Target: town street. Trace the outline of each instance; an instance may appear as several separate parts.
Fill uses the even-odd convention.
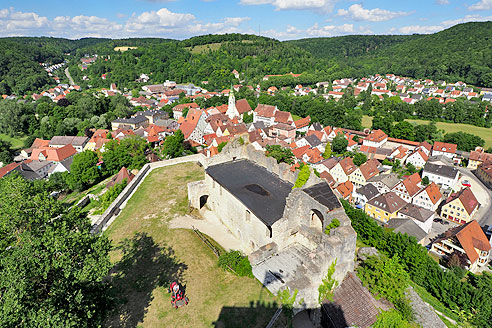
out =
[[[70,85],[75,85],[74,81],[71,76],[69,72],[68,67],[64,69],[64,71],[69,81]]]
[[[492,225],[492,191],[487,188],[469,169],[463,168],[458,168],[460,172],[464,177],[460,180],[460,184],[463,179],[469,180],[471,184],[471,188],[477,199],[481,205],[475,217],[477,221],[481,226]]]

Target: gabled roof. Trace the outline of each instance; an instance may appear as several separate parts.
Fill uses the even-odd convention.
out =
[[[438,203],[441,200],[442,196],[438,186],[433,182],[426,187],[424,189],[422,192],[426,192],[431,201],[434,205]]]
[[[19,163],[14,163],[16,162],[12,163],[11,163],[0,168],[0,178],[4,177],[6,175],[15,169],[21,164]]]
[[[364,140],[376,142],[380,142],[388,138],[388,137],[382,130],[378,129],[371,132]]]
[[[237,101],[236,102],[236,108],[241,115],[245,113],[249,112],[252,110],[247,100],[245,99],[241,99]]]
[[[262,104],[258,104],[258,105],[255,110],[256,115],[263,117],[271,118],[275,116],[275,112],[277,111],[276,106]]]
[[[315,135],[308,135],[303,138],[312,146],[310,147],[316,147],[320,145],[321,145],[321,140]]]
[[[440,165],[427,162],[425,166],[424,167],[424,172],[428,172],[445,177],[449,178],[454,179],[458,173],[457,169],[454,167],[449,166],[445,165]]]
[[[452,154],[456,153],[457,147],[457,145],[455,144],[440,142],[436,141],[433,146],[433,151],[438,151],[448,153],[452,153]]]
[[[373,198],[379,194],[379,192],[377,188],[373,185],[371,184],[367,184],[357,189],[357,193],[361,194],[361,195],[365,196],[366,199],[369,200]]]
[[[421,189],[418,185],[419,184],[421,180],[419,175],[417,174],[419,173],[415,173],[410,176],[404,179],[402,182],[406,189],[409,195],[412,197],[418,193]]]
[[[114,185],[123,183],[124,180],[126,180],[128,184],[133,178],[135,176],[125,168],[127,167],[122,167],[118,173],[112,177],[110,181],[107,183],[106,187],[109,188],[113,187]]]
[[[347,176],[354,172],[357,168],[353,162],[352,158],[348,157],[347,157],[342,160],[339,163],[342,168],[344,172]]]
[[[408,236],[412,236],[416,238],[419,242],[425,238],[427,234],[420,226],[416,224],[413,220],[404,218],[392,218],[388,223],[388,228],[393,229],[393,232],[396,233],[398,232],[402,234],[407,234]]]
[[[302,147],[294,149],[292,151],[294,155],[297,159],[302,159],[302,157],[306,151],[310,149],[310,146],[308,145]]]
[[[347,180],[346,182],[339,184],[336,188],[337,191],[341,194],[344,199],[348,197],[352,194],[354,187],[351,181]]]
[[[477,208],[481,205],[480,204],[473,193],[469,187],[463,189],[458,192],[451,194],[446,200],[446,204],[457,199],[461,202],[463,206],[469,215]]]
[[[318,163],[323,160],[322,154],[321,153],[318,148],[310,148],[312,149],[308,149],[305,154],[307,155],[309,159],[308,162],[312,164],[314,164]]]
[[[446,237],[453,237],[455,236],[464,250],[469,260],[473,263],[477,260],[479,256],[475,249],[488,252],[491,248],[489,241],[485,235],[482,229],[476,220],[472,220],[464,225],[450,231],[450,233],[446,234]]]
[[[173,111],[182,111],[186,108],[199,108],[198,104],[194,103],[191,103],[179,104],[173,107]]]
[[[298,129],[303,128],[309,125],[311,119],[310,116],[305,117],[307,118],[303,118],[298,120],[294,122],[296,128]]]
[[[320,173],[320,178],[325,179],[330,187],[333,187],[336,183],[336,181],[331,174],[326,171],[322,171],[324,172]]]
[[[404,207],[407,203],[393,192],[388,192],[388,193],[380,195],[370,200],[369,200],[367,204],[374,206],[385,211],[389,213],[394,213]]]
[[[409,203],[399,211],[399,214],[402,214],[419,221],[421,222],[425,222],[426,221],[434,215],[434,212],[416,205],[415,204],[411,204]]]
[[[368,161],[361,165],[359,169],[360,169],[361,173],[364,177],[367,180],[379,174],[378,165],[379,167],[379,162],[373,159]]]
[[[471,151],[470,154],[470,160],[480,161],[483,162],[488,161],[492,161],[492,154],[483,152],[484,151]]]
[[[396,174],[392,173],[388,174],[383,174],[376,176],[373,177],[368,180],[369,183],[381,182],[382,183],[390,189],[391,189],[397,185],[400,181],[400,180]]]
[[[275,113],[274,117],[275,117],[274,121],[278,123],[280,123],[291,124],[293,120],[291,115],[290,112],[288,112],[277,110]]]
[[[321,164],[325,166],[328,170],[330,170],[334,167],[335,167],[338,162],[339,162],[338,158],[334,157],[332,157],[330,158],[325,160],[320,163]]]

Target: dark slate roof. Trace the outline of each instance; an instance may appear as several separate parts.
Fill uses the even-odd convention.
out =
[[[427,233],[417,225],[414,221],[410,219],[395,218],[388,221],[388,228],[393,229],[393,232],[399,232],[406,235],[415,237],[419,242],[427,236]]]
[[[316,122],[312,124],[312,126],[314,129],[314,130],[318,131],[322,131],[323,129],[322,125],[318,122]]]
[[[415,219],[421,222],[427,221],[433,214],[434,216],[434,212],[416,205],[414,204],[408,204],[400,210],[399,213]]]
[[[267,226],[270,227],[281,218],[286,204],[286,200],[292,189],[293,185],[281,179],[277,176],[269,172],[264,168],[255,164],[248,160],[236,160],[230,162],[214,165],[207,168],[206,172],[210,177],[227,190],[240,201],[256,216]]]
[[[310,144],[311,147],[318,147],[316,146],[321,145],[321,141],[320,140],[316,135],[313,134],[305,137],[304,137],[306,141]]]
[[[365,184],[367,185],[363,186],[356,190],[356,192],[366,197],[367,200],[369,200],[373,198],[379,194],[379,192],[377,188],[374,185],[370,184]]]
[[[455,167],[443,165],[438,165],[431,163],[428,162],[424,167],[424,172],[427,172],[446,177],[453,179],[458,173],[457,169]]]
[[[327,207],[330,211],[342,207],[338,199],[328,184],[323,182],[302,190],[321,204]]]
[[[116,119],[112,122],[118,123],[131,124],[136,124],[147,121],[148,120],[145,116],[141,115],[138,115],[133,117],[127,118]]]

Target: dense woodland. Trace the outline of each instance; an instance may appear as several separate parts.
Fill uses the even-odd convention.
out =
[[[266,74],[303,73],[303,77],[295,82],[309,85],[322,80],[331,80],[344,77],[359,77],[377,73],[392,73],[419,78],[443,79],[449,81],[461,81],[479,86],[492,86],[492,49],[489,44],[492,37],[492,22],[461,24],[435,34],[403,36],[349,36],[329,38],[316,38],[282,42],[273,39],[251,35],[233,34],[200,36],[181,41],[168,39],[144,38],[118,40],[87,38],[76,40],[53,38],[0,38],[0,93],[22,95],[27,92],[36,92],[54,83],[42,69],[38,62],[58,63],[68,58],[70,64],[70,71],[76,82],[83,86],[108,87],[113,81],[120,87],[137,88],[141,85],[134,82],[143,72],[151,77],[149,83],[161,83],[168,79],[181,83],[188,82],[199,84],[203,81],[209,81],[208,89],[222,89],[237,81],[230,72],[235,69],[241,73],[240,79],[251,85],[261,82],[261,78]],[[100,58],[83,73],[78,66],[83,56],[98,54]],[[139,48],[123,52],[115,51],[114,47],[131,46]],[[89,81],[81,81],[84,75],[89,76]],[[107,80],[101,80],[101,74],[107,74]]]

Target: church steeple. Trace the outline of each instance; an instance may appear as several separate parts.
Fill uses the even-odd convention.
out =
[[[240,115],[236,107],[235,103],[236,103],[234,94],[234,90],[232,85],[231,83],[231,87],[229,93],[228,108],[226,114],[230,119],[233,119],[235,117],[239,117]]]

